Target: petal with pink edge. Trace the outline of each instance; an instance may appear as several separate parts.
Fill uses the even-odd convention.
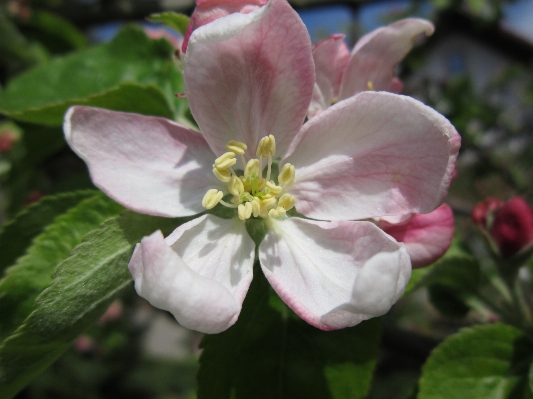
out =
[[[280,162],[280,168],[286,162],[294,164],[296,172],[296,181],[289,191],[296,197],[296,210],[310,218],[326,220],[352,220],[383,216],[430,212],[439,206],[447,193],[460,145],[460,137],[448,120],[434,110],[411,98],[384,92],[365,92],[340,102],[319,114],[307,122],[289,150],[289,156]]]
[[[324,330],[333,330],[355,325],[364,320],[384,314],[399,299],[410,277],[411,270],[409,257],[404,247],[370,222],[320,222],[296,218],[292,218],[282,221],[272,220],[272,227],[259,247],[259,258],[266,277],[283,301],[303,319],[310,324]]]
[[[331,105],[335,97],[338,97],[340,89],[343,73],[348,63],[350,55],[348,48],[344,42],[345,35],[341,34],[334,34],[314,45],[312,52],[315,65],[316,81],[316,87],[314,88],[319,90],[322,98],[322,102],[314,100],[319,96],[314,93],[309,112],[312,116],[317,111],[322,111]]]
[[[183,52],[186,52],[189,39],[193,31],[199,27],[218,19],[236,12],[249,13],[257,8],[266,4],[268,0],[196,0],[196,7],[190,19],[184,39],[182,47]]]
[[[243,141],[254,154],[260,139],[269,134],[275,135],[278,155],[283,155],[287,147],[302,125],[310,102],[315,78],[310,39],[305,26],[297,14],[285,0],[271,0],[267,5],[248,14],[237,13],[217,20],[194,31],[191,37],[186,55],[184,76],[191,110],[203,134],[217,155],[225,152],[225,146],[229,140]]]
[[[184,126],[162,118],[112,111],[92,107],[74,106],[65,114],[64,129],[66,140],[74,151],[87,163],[93,183],[110,197],[130,209],[142,213],[160,216],[174,217],[194,215],[204,210],[201,204],[202,199],[208,189],[222,187],[220,182],[213,175],[211,166],[215,157],[202,135]]]
[[[414,215],[409,221],[397,224],[388,223],[384,221],[378,222],[378,226],[398,241],[404,243],[410,256],[413,268],[428,266],[443,256],[450,246],[453,238],[454,230],[454,219],[452,210],[448,205],[444,204],[431,213]]]
[[[217,333],[225,330],[235,323],[240,312],[243,300],[252,278],[253,250],[249,251],[250,243],[245,239],[240,239],[235,236],[239,229],[232,225],[232,221],[203,216],[179,228],[180,232],[175,232],[165,240],[159,231],[144,239],[137,246],[128,267],[135,281],[135,288],[138,294],[147,300],[154,306],[171,312],[179,323],[187,328],[207,333]],[[200,244],[186,250],[183,257],[173,247],[181,248],[180,239],[187,244],[192,234],[199,234],[197,239]],[[216,230],[229,228],[229,237],[221,237]]]
[[[380,91],[389,91],[399,93],[403,86],[399,80],[394,77],[394,68],[405,56],[411,49],[417,38],[422,35],[429,36],[433,34],[434,28],[431,22],[422,19],[408,18],[393,23],[386,27],[379,28],[362,37],[355,45],[343,77],[340,98],[344,99],[363,91],[368,90],[368,82],[372,82],[373,90]]]

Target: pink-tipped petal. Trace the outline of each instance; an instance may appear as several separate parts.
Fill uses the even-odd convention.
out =
[[[401,83],[394,75],[394,68],[412,48],[415,41],[420,35],[431,36],[435,30],[432,23],[423,19],[409,18],[393,23],[386,27],[380,28],[364,36],[356,43],[343,76],[340,99],[345,99],[367,89],[371,81],[373,90],[380,91],[389,91],[399,93],[402,87]]]
[[[196,7],[190,19],[184,39],[182,47],[183,52],[186,52],[190,36],[194,30],[202,26],[215,20],[234,13],[248,13],[266,4],[268,0],[196,0]]]
[[[437,208],[443,201],[447,193],[460,145],[460,137],[448,120],[434,110],[411,98],[384,92],[364,92],[336,104],[308,121],[289,150],[289,156],[280,162],[280,168],[286,162],[293,164],[296,171],[296,181],[289,191],[296,197],[296,210],[310,218],[326,220],[351,220],[411,213],[427,213]]]
[[[275,290],[285,303],[303,319],[310,324],[324,330],[333,330],[355,325],[364,320],[384,314],[399,299],[410,277],[411,270],[409,257],[403,245],[398,243],[371,222],[320,222],[296,218],[291,218],[284,221],[272,221],[272,227],[259,247],[259,256],[262,268],[267,278]]]
[[[221,187],[221,183],[213,175],[211,166],[215,157],[202,135],[186,127],[162,118],[106,110],[92,107],[74,106],[65,115],[64,130],[67,141],[73,150],[87,163],[93,183],[110,197],[128,208],[141,213],[168,217],[189,216],[203,211],[201,200],[208,189]]]
[[[345,35],[341,34],[334,34],[314,45],[312,53],[315,64],[316,82],[315,90],[319,90],[322,100],[316,101],[319,96],[314,93],[310,108],[311,117],[317,111],[321,111],[330,106],[334,98],[338,97],[340,89],[343,73],[348,63],[350,55],[348,48],[344,42]]]
[[[229,140],[243,141],[254,155],[259,140],[270,133],[276,137],[277,155],[282,155],[303,123],[311,98],[314,81],[314,72],[310,39],[305,26],[297,14],[285,0],[271,0],[267,5],[248,14],[237,13],[217,20],[194,31],[190,40],[185,62],[185,80],[190,107],[200,129],[215,153],[220,154],[226,151],[225,146]]]
[[[413,268],[428,266],[443,256],[450,246],[453,238],[454,230],[454,219],[452,210],[448,205],[444,204],[431,213],[414,215],[409,221],[393,224],[383,221],[379,222],[378,226],[398,241],[404,243],[410,256]]]
[[[207,333],[217,333],[225,330],[235,323],[241,310],[241,305],[252,278],[253,250],[254,245],[249,238],[234,237],[240,232],[231,221],[204,216],[178,228],[182,230],[165,240],[159,231],[143,239],[137,246],[128,266],[135,282],[135,288],[138,294],[146,299],[154,306],[172,313],[178,322],[186,328]],[[197,241],[180,256],[174,247],[182,250],[180,243],[173,240],[177,238],[186,243],[190,242],[193,235]],[[228,228],[228,237],[221,237],[221,231]]]

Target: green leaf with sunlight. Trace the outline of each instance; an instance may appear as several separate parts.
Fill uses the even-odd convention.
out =
[[[98,319],[122,289],[131,283],[131,277],[127,268],[127,264],[135,244],[143,237],[158,229],[167,234],[174,228],[188,219],[171,219],[140,215],[126,210],[121,215],[108,220],[87,235],[79,245],[75,247],[70,256],[59,265],[51,285],[36,299],[34,310],[21,327],[0,346],[0,399],[11,398],[66,350],[75,338]]]
[[[49,196],[44,198],[38,202],[29,206],[18,214],[15,218],[3,225],[0,231],[0,260],[0,273],[7,267],[13,264],[18,257],[22,256],[34,237],[40,234],[48,224],[49,224],[58,216],[62,214],[83,200],[91,197],[95,195],[95,191],[82,191],[71,193],[59,194],[55,196]]]
[[[175,66],[172,58],[174,50],[167,40],[150,40],[140,28],[130,26],[121,30],[117,36],[109,43],[80,51],[64,57],[59,57],[12,79],[4,91],[0,93],[0,112],[12,118],[24,121],[49,125],[61,125],[64,113],[68,107],[74,104],[80,104],[104,107],[111,109],[170,117],[181,115],[186,109],[186,101],[175,97],[176,93],[183,92],[184,88],[181,74]]]
[[[185,35],[190,18],[186,15],[173,12],[164,12],[162,13],[152,14],[147,18],[149,22],[161,23],[175,30],[181,34]]]
[[[528,382],[528,375],[530,364],[533,359],[533,345],[529,339],[524,336],[522,332],[508,325],[498,324],[479,326],[463,329],[447,339],[433,351],[423,369],[418,399],[460,399],[464,398],[473,399],[529,399],[533,398]]]
[[[121,212],[123,208],[99,192],[93,192],[93,197],[84,200],[63,214],[55,218],[33,241],[23,256],[19,258],[14,265],[7,269],[4,277],[0,282],[0,318],[2,322],[0,326],[0,342],[13,333],[33,310],[35,298],[46,288],[51,284],[53,274],[58,264],[69,256],[71,250],[80,243],[85,235],[99,226],[105,220]]]
[[[323,399],[364,398],[369,390],[380,338],[381,319],[368,320],[355,327],[336,331],[324,332],[309,325],[293,314],[279,299],[270,287],[261,271],[256,266],[253,280],[237,323],[226,331],[216,335],[206,335],[201,345],[203,349],[198,376],[198,399],[248,398],[318,398]],[[274,309],[273,302],[281,303],[281,312]],[[276,301],[272,301],[271,296],[275,296]]]

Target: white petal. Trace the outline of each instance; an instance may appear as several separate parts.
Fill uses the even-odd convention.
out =
[[[129,265],[129,269],[135,281],[135,287],[138,294],[146,299],[154,306],[171,312],[179,323],[188,328],[207,333],[217,333],[225,330],[236,322],[245,296],[252,278],[253,254],[254,244],[243,229],[233,220],[227,220],[205,215],[179,227],[166,241],[160,232],[156,232],[142,240],[136,248]]]
[[[252,279],[255,245],[246,230],[244,222],[237,218],[229,219],[224,219],[211,215],[205,215],[189,222],[179,227],[165,239],[166,243],[180,256],[191,269],[200,275],[214,280],[220,283],[234,295],[238,302],[242,304]]]
[[[277,293],[299,316],[309,323],[321,329],[330,330],[353,326],[366,319],[384,314],[399,299],[410,277],[411,268],[408,254],[403,244],[398,243],[371,222],[320,222],[296,218],[283,221],[272,220],[272,227],[259,247],[259,255],[263,271]]]

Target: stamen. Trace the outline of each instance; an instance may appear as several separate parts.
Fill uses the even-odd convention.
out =
[[[238,207],[238,217],[242,220],[244,220],[249,219],[252,214],[252,210],[253,208],[251,203],[249,202],[244,203],[246,204],[240,204]]]
[[[244,193],[244,185],[242,181],[238,177],[234,176],[232,176],[229,182],[228,187],[229,192],[235,196],[239,196],[243,191]]]
[[[278,202],[278,207],[282,207],[287,211],[291,209],[295,206],[296,200],[294,196],[290,194],[286,193],[280,197],[280,198]]]
[[[254,199],[250,202],[252,206],[252,210],[253,214],[254,217],[258,217],[261,211],[261,203],[259,199],[260,198],[254,197]]]
[[[259,160],[255,159],[250,159],[247,164],[245,168],[244,173],[246,177],[252,176],[255,172],[256,177],[257,176],[259,175]]]
[[[374,90],[373,86],[373,82],[372,81],[368,81],[367,84],[367,90],[372,91]]]
[[[211,209],[217,205],[221,200],[223,197],[223,192],[216,189],[211,189],[206,192],[206,193],[203,198],[202,202],[202,206],[207,209]]]
[[[275,138],[273,135],[269,135],[262,138],[259,143],[257,149],[256,154],[258,157],[260,156],[265,158],[274,156],[276,151],[276,145]]]
[[[217,179],[225,183],[227,183],[230,181],[231,177],[231,172],[226,169],[220,170],[215,167],[215,165],[213,165],[213,173]]]
[[[273,218],[277,218],[286,214],[286,210],[285,209],[281,207],[277,207],[276,209],[272,209],[268,212],[268,216]]]
[[[269,181],[271,176],[272,157],[270,155],[268,158],[268,162],[267,173],[266,180]]]
[[[294,183],[295,179],[295,169],[293,165],[289,163],[288,163],[283,166],[283,167],[280,173],[279,172],[278,180],[279,184],[280,184],[285,187],[289,187]]]
[[[239,204],[230,204],[222,200],[221,199],[219,203],[229,208],[237,208]]]
[[[242,155],[244,154],[246,149],[247,149],[247,145],[245,143],[237,141],[232,140],[231,142],[230,140],[226,146],[226,149],[231,152],[234,152],[235,154]]]
[[[235,164],[237,161],[235,157],[235,153],[233,152],[227,152],[215,160],[215,167],[220,170],[227,169]]]
[[[274,196],[278,196],[281,192],[282,191],[282,187],[277,185],[272,181],[267,181],[266,184],[266,188],[268,188],[270,193]]]

